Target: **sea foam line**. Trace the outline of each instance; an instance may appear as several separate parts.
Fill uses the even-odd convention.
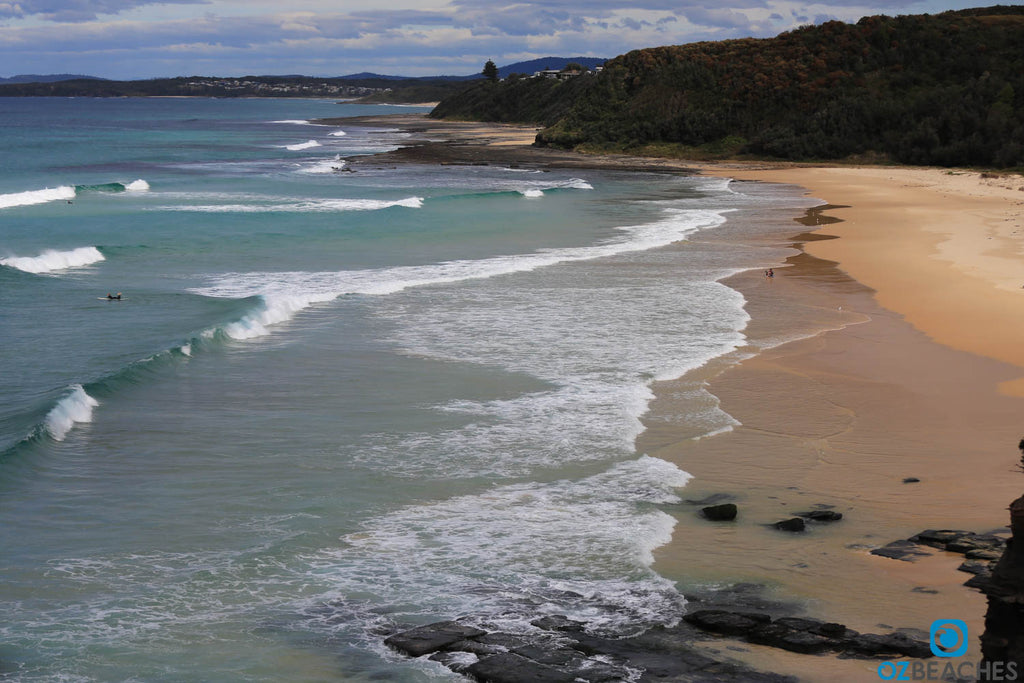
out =
[[[347,199],[309,199],[304,201],[257,204],[172,205],[157,207],[157,210],[170,211],[214,213],[226,213],[309,212],[368,211],[385,209],[393,207],[420,208],[425,200],[421,197],[408,197],[397,200]],[[330,162],[335,165],[340,162]]]
[[[89,265],[106,259],[103,255],[94,245],[87,247],[82,247],[67,251],[45,250],[39,256],[31,257],[23,257],[13,256],[0,259],[0,265],[9,267],[29,273],[44,273]]]
[[[724,211],[665,209],[666,217],[654,223],[620,228],[623,237],[601,244],[581,247],[543,250],[529,254],[507,255],[478,260],[458,260],[427,265],[334,272],[262,272],[226,274],[217,278],[213,285],[188,290],[201,295],[222,298],[243,298],[258,296],[263,300],[262,306],[244,319],[221,329],[234,339],[249,339],[269,334],[268,327],[290,320],[296,313],[316,303],[329,301],[348,294],[379,295],[392,294],[410,288],[487,278],[528,271],[561,263],[590,260],[661,247],[684,239],[693,232],[719,225],[725,221]]]

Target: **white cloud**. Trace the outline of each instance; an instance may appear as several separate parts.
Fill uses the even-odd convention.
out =
[[[507,4],[486,0],[394,0],[387,9],[368,9],[365,0],[215,0],[28,0],[0,3],[0,45],[0,63],[9,74],[25,72],[85,72],[119,79],[192,74],[304,73],[330,75],[366,71],[412,75],[477,73],[481,59],[493,58],[499,64],[552,55],[612,57],[636,48],[722,38],[772,35],[820,17],[851,21],[875,13],[902,14],[970,6],[961,0],[856,0],[856,5],[782,0],[529,0]]]

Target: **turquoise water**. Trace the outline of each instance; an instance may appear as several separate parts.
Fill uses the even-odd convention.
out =
[[[0,99],[0,143],[7,154],[0,172],[0,526],[0,679],[87,681],[428,680],[458,678],[435,663],[403,659],[381,646],[381,634],[400,626],[464,616],[480,624],[528,633],[536,616],[566,613],[605,633],[631,632],[677,619],[686,598],[650,568],[652,551],[671,539],[674,520],[662,507],[675,501],[689,474],[633,449],[654,380],[674,377],[745,344],[743,296],[717,282],[733,272],[763,265],[766,249],[737,239],[770,211],[790,212],[814,202],[772,185],[735,188],[717,179],[609,172],[414,165],[347,173],[344,157],[396,148],[407,138],[395,129],[313,126],[308,119],[402,111],[313,100]],[[729,428],[730,417],[697,398],[677,417],[699,435]]]

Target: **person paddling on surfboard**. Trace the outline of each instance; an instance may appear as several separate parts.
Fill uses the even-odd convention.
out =
[[[120,300],[121,298],[121,293],[119,292],[115,295],[113,295],[109,293],[107,295],[107,299],[110,300]]]

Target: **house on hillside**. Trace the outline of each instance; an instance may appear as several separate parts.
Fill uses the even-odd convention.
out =
[[[575,69],[547,69],[533,73],[534,78],[545,78],[561,80],[567,80],[580,75],[592,73],[586,69],[581,70]],[[595,70],[600,70],[603,68],[597,66]]]

